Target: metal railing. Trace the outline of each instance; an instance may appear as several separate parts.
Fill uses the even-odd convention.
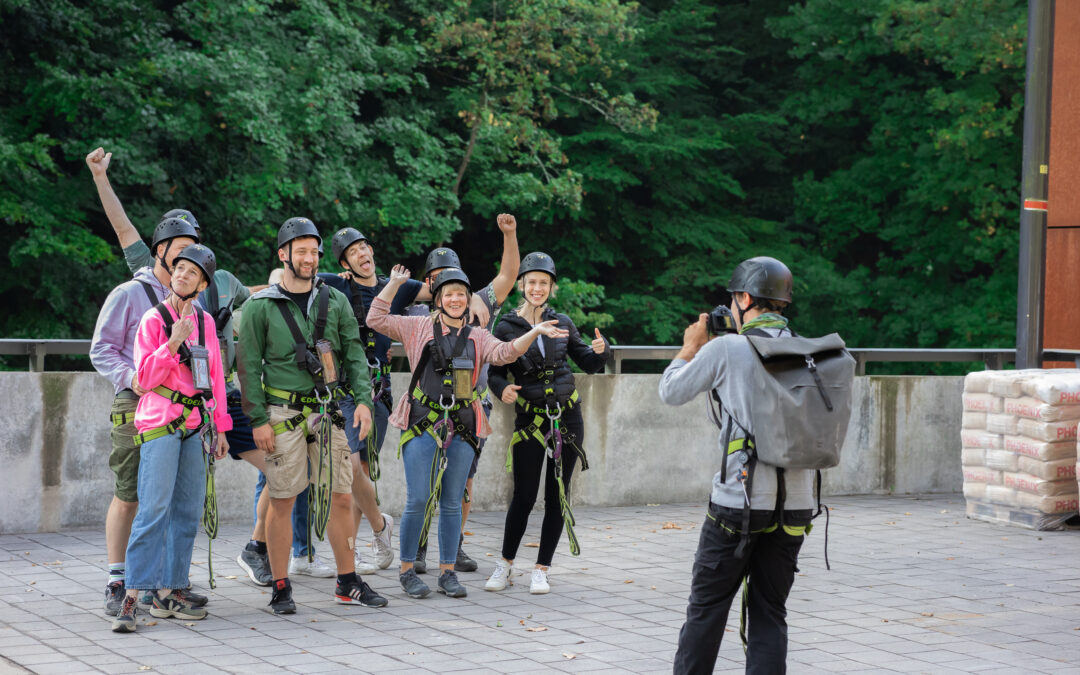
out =
[[[999,370],[1016,360],[1016,349],[934,349],[853,348],[848,349],[857,361],[857,375],[864,375],[867,362],[945,363],[982,362],[987,369]],[[47,354],[62,355],[88,355],[91,340],[8,339],[0,339],[0,355],[24,355],[29,357],[29,371],[34,372],[44,372],[44,359]],[[623,361],[671,361],[679,350],[678,346],[617,346],[612,346],[614,364],[608,371],[620,375],[623,371]],[[1080,368],[1080,350],[1053,349],[1042,352],[1044,361],[1073,362]],[[394,343],[395,351],[400,354],[400,343]]]

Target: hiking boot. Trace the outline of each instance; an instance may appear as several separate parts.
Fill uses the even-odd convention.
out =
[[[384,527],[382,531],[378,533],[373,533],[372,546],[375,552],[375,561],[379,569],[387,569],[393,561],[394,557],[392,546],[392,538],[394,521],[390,515],[382,514],[384,521]]]
[[[442,593],[450,597],[458,598],[467,596],[467,590],[458,580],[456,574],[453,570],[447,570],[442,572],[438,580],[438,592]]]
[[[174,593],[180,601],[193,607],[198,608],[206,606],[208,603],[208,596],[196,593],[189,588],[174,591]]]
[[[207,610],[195,607],[181,599],[180,591],[173,591],[163,599],[156,594],[152,606],[148,613],[157,618],[175,618],[187,620],[199,620],[207,617]]]
[[[136,607],[137,605],[136,598],[125,594],[111,627],[113,632],[124,632],[128,633],[135,632],[137,624],[136,617],[137,611]]]
[[[105,615],[110,616],[117,616],[125,597],[125,586],[123,581],[115,581],[109,583],[105,589],[104,608]]]
[[[356,574],[363,575],[375,574],[380,568],[374,563],[365,559],[358,549],[354,549],[354,569]]]
[[[454,570],[458,572],[475,572],[478,568],[478,564],[463,551],[463,534],[459,539],[459,546],[457,550],[456,559],[454,566]]]
[[[423,598],[430,594],[430,588],[417,576],[414,568],[411,568],[399,575],[399,580],[403,589],[410,597],[417,598]]]
[[[288,572],[289,576],[298,575],[304,575],[321,578],[331,578],[336,576],[336,569],[329,566],[316,554],[313,560],[309,562],[307,556],[291,557]]]
[[[295,604],[292,598],[291,587],[287,579],[279,581],[277,585],[275,585],[269,605],[275,614],[294,614],[296,610]]]
[[[251,580],[258,586],[269,586],[273,580],[267,554],[261,554],[257,551],[245,547],[237,557],[237,562],[242,569],[246,572]]]
[[[424,574],[427,572],[426,559],[427,547],[426,544],[419,547],[417,551],[416,557],[413,568],[417,574]]]
[[[495,569],[485,584],[484,590],[489,591],[500,591],[505,589],[508,584],[512,570],[512,563],[508,563],[506,560],[500,558],[496,563]]]
[[[348,582],[343,585],[339,583],[336,587],[335,594],[335,601],[339,604],[353,605],[357,604],[365,607],[380,608],[388,605],[388,601],[376,592],[365,582],[361,580],[357,582]]]
[[[530,589],[530,594],[547,594],[550,590],[546,571],[535,567],[532,571]]]

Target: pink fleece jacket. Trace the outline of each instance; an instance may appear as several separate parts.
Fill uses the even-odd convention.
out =
[[[428,342],[432,340],[434,323],[429,316],[402,316],[389,314],[390,303],[376,297],[372,302],[367,318],[367,325],[372,329],[402,343],[410,364],[410,370],[414,372]],[[516,350],[511,342],[504,342],[496,338],[486,329],[473,326],[468,337],[473,341],[475,352],[478,356],[474,365],[473,381],[474,385],[483,362],[501,365],[513,362],[523,353]],[[407,429],[410,412],[411,391],[403,394],[389,419],[390,425],[403,430]],[[487,438],[492,430],[478,400],[472,405],[477,424],[476,434],[478,438]],[[443,335],[448,334],[450,330],[443,325]]]
[[[187,366],[181,364],[179,354],[170,353],[163,319],[157,310],[152,308],[143,315],[136,334],[134,356],[139,385],[148,391],[138,402],[135,419],[136,428],[141,432],[166,425],[183,413],[184,406],[152,391],[156,386],[164,386],[187,396],[193,396],[195,392],[192,373]],[[209,353],[209,370],[211,379],[214,409],[214,420],[218,431],[223,433],[232,429],[232,420],[228,412],[223,371],[214,321],[207,312],[203,312],[204,343]],[[202,417],[197,408],[187,420],[187,429],[199,428]],[[188,345],[198,345],[198,328],[186,340]],[[175,321],[179,318],[167,302],[166,307]]]

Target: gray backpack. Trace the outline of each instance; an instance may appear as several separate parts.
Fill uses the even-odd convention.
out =
[[[844,341],[835,333],[818,338],[790,336],[770,337],[752,332],[746,336],[759,359],[754,365],[756,386],[751,389],[751,405],[757,460],[784,469],[826,469],[838,465],[851,413],[851,403],[856,361],[846,350]]]
[[[724,408],[715,390],[710,394],[720,410],[714,419],[720,427],[725,411],[732,423],[726,426],[722,446],[728,454],[738,451],[745,457],[739,479],[746,495],[740,531],[741,539],[734,553],[736,558],[742,558],[749,541],[751,512],[750,501],[755,470],[759,461],[774,466],[777,476],[777,511],[783,519],[784,486],[783,473],[786,469],[816,470],[817,517],[822,512],[821,495],[821,470],[838,464],[851,413],[851,400],[856,364],[839,335],[834,333],[818,338],[806,338],[794,335],[774,337],[759,329],[752,329],[745,334],[757,357],[752,367],[755,371],[750,395],[754,434]],[[825,560],[827,569],[831,569],[828,559],[828,510],[826,506]],[[729,444],[734,426],[740,427],[744,438]],[[727,461],[723,461],[720,481],[727,481]]]

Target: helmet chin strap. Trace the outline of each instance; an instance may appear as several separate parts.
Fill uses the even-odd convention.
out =
[[[439,313],[449,318],[456,320],[464,320],[464,317],[468,314],[469,304],[467,301],[465,307],[460,316],[454,316],[451,314],[444,308],[441,297],[438,306],[437,306]],[[469,294],[468,298],[472,298]]]
[[[173,239],[166,240],[166,247],[162,255],[157,259],[161,264],[163,268],[170,276],[173,272],[173,270],[166,261],[166,257],[171,246]]]
[[[306,278],[299,274],[293,264],[292,259],[292,243],[290,240],[287,259],[285,260],[285,264],[295,277],[302,280],[310,280],[310,278]]]
[[[739,303],[736,296],[735,300],[736,304],[739,314],[739,324],[740,328],[745,325],[744,317],[747,312],[751,310],[754,306],[754,302],[752,302],[744,309]]]

